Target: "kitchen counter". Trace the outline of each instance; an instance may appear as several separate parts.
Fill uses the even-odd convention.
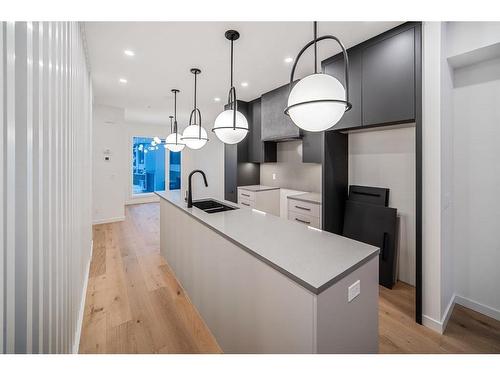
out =
[[[321,194],[308,192],[308,193],[290,195],[286,198],[291,199],[298,200],[310,203],[317,204],[321,204]]]
[[[249,185],[245,186],[238,186],[239,189],[245,190],[253,192],[267,191],[272,190],[278,190],[281,188],[277,187],[273,187],[261,185]]]
[[[239,209],[213,214],[209,214],[195,207],[187,208],[186,202],[182,199],[179,191],[163,191],[156,194],[182,211],[229,240],[313,293],[319,294],[340,279],[379,254],[379,248],[344,237],[312,228],[274,216],[243,207]],[[230,206],[238,206],[231,202],[218,200]]]
[[[160,253],[166,260],[179,283],[204,320],[225,353],[378,353],[378,248],[302,225],[243,205],[238,209],[209,214],[195,207],[188,208],[179,191],[156,192],[160,198]],[[219,200],[220,202],[235,207],[235,203]]]

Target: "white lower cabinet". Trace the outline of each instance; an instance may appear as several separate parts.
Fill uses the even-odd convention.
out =
[[[288,219],[296,222],[316,228],[321,229],[321,204],[311,202],[307,202],[293,198],[293,196],[288,196]]]
[[[239,204],[245,207],[254,208],[261,211],[278,216],[280,215],[280,189],[267,190],[255,191],[251,191],[238,187],[238,204]]]

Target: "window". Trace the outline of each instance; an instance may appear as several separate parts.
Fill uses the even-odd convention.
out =
[[[170,159],[169,172],[169,190],[176,190],[180,189],[181,181],[181,152],[174,152],[170,151],[170,155],[169,161]]]
[[[132,150],[133,156],[132,160],[133,168],[133,195],[139,194],[150,193],[157,191],[165,190],[165,149],[163,145],[152,146],[153,138],[143,137],[133,137]]]

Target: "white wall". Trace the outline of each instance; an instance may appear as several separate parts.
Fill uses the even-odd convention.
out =
[[[203,178],[199,175],[194,175],[192,181],[193,199],[208,197],[219,199],[224,199],[224,145],[211,130],[213,123],[204,122],[204,126],[208,134],[209,140],[204,147],[198,150],[192,150],[186,147],[182,150],[183,156],[182,174],[181,185],[183,195],[187,189],[187,177],[192,170],[199,169],[203,170],[207,176],[208,187],[204,187]]]
[[[497,125],[500,119],[498,105],[500,99],[498,59],[494,53],[483,53],[488,47],[500,43],[500,23],[496,22],[425,22],[423,40],[423,173],[424,204],[423,221],[423,304],[424,324],[439,331],[445,328],[455,302],[500,319],[500,295],[495,287],[500,281],[497,266],[500,262],[500,241],[495,231],[499,218],[499,206],[496,199],[496,193],[500,182],[499,173],[500,156],[497,151],[500,138]],[[487,57],[496,59],[480,61]],[[474,65],[465,65],[469,60]],[[461,67],[454,70],[451,65]]]
[[[93,143],[93,218],[94,224],[123,220],[125,204],[130,204],[148,201],[155,201],[159,199],[153,194],[141,198],[132,196],[132,138],[136,136],[151,137],[157,136],[166,137],[171,128],[167,120],[164,125],[130,123],[125,121],[124,110],[120,108],[96,104],[94,108]],[[110,161],[104,161],[104,150],[110,150]],[[168,166],[168,152],[165,160]],[[168,185],[168,172],[165,176]],[[181,161],[181,168],[184,161],[182,156]]]
[[[398,279],[415,286],[415,200],[416,196],[415,187],[415,126],[410,126],[396,129],[378,130],[349,134],[349,185],[360,185],[390,188],[389,206],[397,208],[400,219],[399,238],[399,246],[400,250],[398,268],[399,272]]]
[[[446,22],[447,36],[447,40],[446,57],[451,57],[462,54],[468,53],[474,50],[490,46],[500,42],[500,22]]]
[[[0,223],[0,337],[0,353],[69,353],[77,348],[82,320],[87,276],[91,253],[91,156],[92,152],[91,135],[92,91],[79,24],[72,22],[0,22],[0,100],[1,144],[0,183],[2,215]]]
[[[422,261],[422,306],[423,324],[440,332],[442,323],[441,294],[441,197],[442,193],[441,188],[441,63],[443,56],[441,41],[441,22],[424,22],[422,30],[422,93],[423,97],[422,106],[423,117],[422,128]]]
[[[440,42],[441,46],[440,69],[440,102],[441,106],[440,110],[441,124],[441,190],[441,267],[441,317],[440,321],[445,325],[451,311],[452,301],[454,297],[454,287],[453,278],[454,260],[453,253],[454,249],[453,240],[454,191],[453,174],[453,102],[452,98],[453,82],[453,72],[446,59],[448,47],[448,32],[446,23],[440,23],[440,29],[441,35]]]
[[[472,303],[472,307],[500,319],[500,293],[498,289],[500,282],[500,239],[498,231],[500,220],[500,201],[498,197],[500,189],[500,77],[494,77],[489,81],[483,83],[483,71],[479,63],[474,72],[474,67],[468,67],[466,73],[470,78],[475,76],[480,79],[480,83],[457,87],[453,91],[454,139],[453,147],[454,154],[453,177],[455,194],[454,198],[453,233],[455,257],[454,278],[456,294]],[[460,76],[462,72],[456,71],[455,75]]]

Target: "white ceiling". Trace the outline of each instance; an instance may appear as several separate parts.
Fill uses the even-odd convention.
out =
[[[234,43],[235,59],[235,82],[238,98],[242,100],[251,100],[270,90],[288,82],[292,64],[286,64],[283,58],[295,56],[305,43],[312,39],[312,22],[87,22],[86,27],[87,41],[96,103],[125,108],[130,121],[146,121],[168,123],[168,116],[173,110],[173,96],[169,90],[176,87],[181,91],[178,97],[178,117],[181,128],[185,126],[193,106],[193,76],[189,70],[197,66],[202,72],[198,77],[198,105],[205,120],[203,124],[207,129],[211,128],[214,120],[226,100],[229,87],[229,67],[230,43],[224,38],[224,32],[229,29],[237,29],[242,36]],[[396,26],[402,22],[320,22],[318,35],[332,34],[340,38],[348,48]],[[340,51],[333,41],[324,41],[319,44],[318,59],[320,61]],[[312,72],[312,47],[300,60],[297,72],[298,78]],[[126,57],[123,52],[126,48],[135,51],[135,57]],[[118,82],[123,77],[129,81],[125,85]],[[242,81],[248,82],[248,87],[240,87]],[[214,102],[214,96],[223,99],[218,103]]]

